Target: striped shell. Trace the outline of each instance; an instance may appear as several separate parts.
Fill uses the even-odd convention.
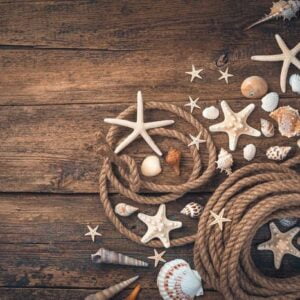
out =
[[[190,216],[191,218],[195,218],[199,217],[203,210],[203,206],[195,202],[190,202],[182,209],[180,213],[184,215]]]
[[[288,154],[291,149],[291,147],[286,147],[274,146],[272,147],[271,147],[267,150],[266,155],[268,159],[274,160],[278,161],[283,160],[287,157]]]

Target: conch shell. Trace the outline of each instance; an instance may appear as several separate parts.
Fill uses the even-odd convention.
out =
[[[129,216],[135,212],[139,210],[139,208],[129,205],[125,203],[120,203],[115,206],[115,213],[121,216],[125,217]]]
[[[115,251],[111,251],[104,248],[100,248],[96,253],[91,255],[92,262],[99,264],[103,263],[108,264],[127,265],[141,267],[148,267],[148,263],[145,262],[116,252]]]
[[[231,154],[227,151],[224,149],[222,147],[218,156],[218,160],[216,161],[217,165],[217,168],[221,170],[221,172],[225,171],[227,175],[230,175],[232,173],[232,169],[231,168],[233,164],[233,161],[232,154]]]
[[[203,210],[203,206],[198,203],[194,202],[189,202],[180,212],[181,214],[189,216],[192,218],[196,218],[200,216]]]
[[[290,106],[283,106],[270,113],[270,117],[277,121],[278,125],[279,132],[280,132],[282,136],[285,136],[289,138],[295,136],[299,136],[300,134],[300,118],[298,110],[295,109]]]
[[[272,146],[274,147],[271,147],[267,150],[266,155],[268,159],[275,160],[277,161],[284,160],[287,156],[291,149],[291,147],[285,146],[287,147],[282,146],[284,147],[276,146]]]
[[[113,297],[124,289],[139,278],[139,276],[136,276],[110,287],[94,294],[90,295],[85,298],[85,300],[105,300],[112,299]]]
[[[177,176],[181,175],[180,174],[180,165],[181,155],[181,151],[172,147],[169,150],[165,160],[166,160],[166,163],[171,166],[174,170]]]
[[[128,297],[127,296],[125,300],[136,300],[139,293],[141,289],[141,285],[139,283],[133,290],[129,296]]]

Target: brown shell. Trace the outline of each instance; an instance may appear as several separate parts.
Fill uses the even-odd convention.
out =
[[[268,89],[268,85],[264,78],[263,78],[259,76],[253,76],[246,78],[243,82],[241,86],[241,91],[243,95],[247,98],[254,99],[259,98],[263,96],[267,93]]]
[[[174,170],[177,176],[181,175],[180,174],[180,165],[181,155],[181,151],[175,148],[171,147],[169,150],[165,159],[167,164],[171,166]]]

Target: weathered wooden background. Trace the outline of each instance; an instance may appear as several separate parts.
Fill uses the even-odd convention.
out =
[[[268,82],[271,90],[281,93],[281,104],[289,104],[299,109],[299,97],[290,90],[282,96],[279,86],[280,63],[251,62],[250,56],[256,54],[271,54],[279,52],[273,35],[279,32],[291,48],[300,40],[300,19],[290,22],[274,21],[244,33],[243,28],[269,10],[272,1],[221,0],[209,1],[182,0],[162,1],[78,0],[68,1],[0,0],[0,236],[0,299],[82,299],[88,294],[139,273],[143,289],[138,299],[159,299],[156,283],[157,268],[139,269],[107,266],[101,267],[90,264],[90,255],[102,246],[144,259],[153,253],[151,249],[134,244],[121,236],[107,220],[99,203],[97,182],[100,165],[95,150],[94,134],[100,129],[106,131],[108,127],[102,118],[115,116],[131,103],[135,103],[137,90],[142,89],[145,101],[164,101],[182,106],[189,96],[200,98],[202,108],[226,98],[235,111],[253,101],[257,107],[249,120],[257,128],[260,117],[269,117],[260,109],[260,100],[250,101],[241,97],[240,84],[249,75],[262,75]],[[184,228],[174,235],[182,235],[196,231],[196,222],[177,213],[188,201],[201,199],[203,204],[214,189],[226,176],[218,175],[214,183],[192,192],[176,203],[168,205],[168,216],[184,221]],[[271,139],[242,137],[234,154],[236,169],[246,164],[242,157],[243,144],[255,143],[259,150],[255,162],[265,161],[264,151],[271,145],[293,145],[293,156],[298,152],[295,139],[282,138],[278,133]],[[257,251],[253,247],[253,258],[262,271],[275,276],[287,276],[300,273],[300,260],[287,255],[280,271],[274,272],[271,253]],[[167,182],[180,182],[187,178],[192,164],[191,158],[184,152],[182,179],[178,180],[167,167],[158,179]],[[228,85],[218,80],[219,74],[215,61],[223,54],[227,54],[229,70],[235,75]],[[167,260],[180,257],[192,262],[192,245],[168,250],[165,256]],[[150,151],[143,142],[138,141],[126,150],[140,161]],[[186,73],[192,65],[205,68],[202,81],[190,82]],[[99,225],[103,237],[93,242],[85,236],[87,223],[93,226]],[[146,227],[133,216],[123,221],[131,228],[142,235]],[[214,134],[216,146],[227,148],[227,137],[222,134]],[[258,232],[254,245],[267,239],[269,234],[266,228]],[[221,299],[221,294],[207,290],[203,299]],[[148,119],[167,118],[167,113],[147,114]],[[111,189],[112,202],[117,203],[124,199]],[[216,122],[204,120],[199,110],[194,113],[207,126]],[[162,143],[162,139],[156,139],[164,152],[171,141]],[[132,287],[114,299],[124,299]],[[155,208],[141,207],[147,213],[154,213]]]

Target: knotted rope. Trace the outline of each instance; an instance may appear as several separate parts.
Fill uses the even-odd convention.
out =
[[[252,261],[250,252],[252,240],[258,228],[272,219],[276,218],[295,217],[300,218],[300,176],[290,168],[300,163],[300,155],[280,165],[272,163],[255,163],[242,168],[230,175],[217,189],[209,200],[200,218],[194,249],[194,261],[197,270],[208,285],[222,293],[226,300],[231,299],[285,299],[300,299],[300,275],[283,279],[267,277],[260,273]],[[211,226],[210,210],[218,214],[224,208],[225,210],[224,217],[231,219],[233,221],[224,223],[224,228],[222,232],[217,225]]]
[[[151,205],[157,205],[176,200],[184,194],[192,189],[203,186],[213,176],[215,169],[216,149],[210,135],[200,122],[195,119],[191,114],[174,105],[156,102],[149,102],[144,105],[145,109],[156,109],[168,111],[176,115],[194,127],[196,133],[202,132],[201,139],[206,139],[206,146],[208,154],[208,161],[206,170],[201,175],[202,163],[200,153],[194,145],[189,148],[193,161],[193,169],[188,179],[185,183],[179,185],[157,184],[147,180],[142,180],[139,174],[139,169],[134,159],[127,155],[115,155],[113,151],[116,143],[116,138],[120,130],[119,126],[111,126],[106,137],[99,133],[98,137],[102,145],[99,150],[104,159],[100,170],[99,183],[100,199],[103,205],[105,213],[109,219],[120,233],[136,243],[142,244],[141,237],[125,227],[115,214],[108,197],[108,180],[119,193],[136,202]],[[192,141],[184,134],[179,131],[172,129],[159,128],[150,130],[148,134],[178,139],[186,146]],[[195,234],[171,240],[171,246],[181,246],[195,241]],[[120,119],[124,119],[136,112],[136,105],[132,105],[117,116]],[[167,193],[160,196],[145,196],[138,193],[143,188],[152,192]],[[115,175],[112,166],[116,165],[121,176],[127,183],[127,185],[123,184]],[[162,243],[156,239],[145,244],[150,247],[163,247]]]

